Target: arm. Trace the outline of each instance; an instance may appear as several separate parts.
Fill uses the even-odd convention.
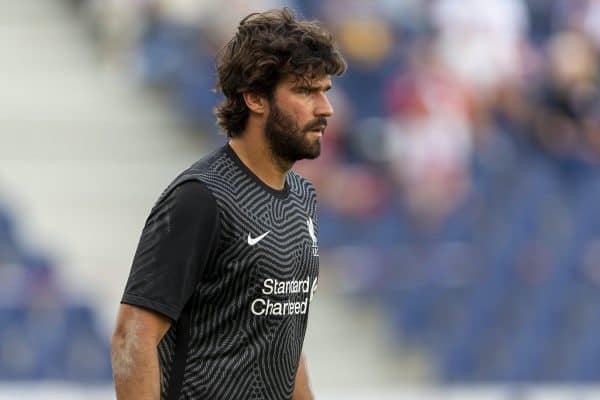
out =
[[[122,304],[119,310],[116,327],[112,339],[111,357],[117,400],[142,399],[156,400],[160,399],[160,382],[157,346],[160,341],[171,325],[171,320],[159,314],[140,307]]]
[[[293,400],[313,400],[314,398],[312,393],[310,387],[307,370],[304,358],[304,354],[302,352],[299,362],[298,370],[296,376],[295,385],[293,395]]]
[[[208,257],[217,245],[218,223],[218,212],[216,202],[206,187],[198,182],[189,182],[178,186],[156,204],[147,220],[141,236],[121,303],[115,331],[113,335],[111,353],[113,373],[118,400],[140,399],[156,400],[160,399],[160,375],[157,346],[174,321],[178,320],[208,262]]]

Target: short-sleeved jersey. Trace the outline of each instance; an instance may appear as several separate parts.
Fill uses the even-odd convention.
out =
[[[174,321],[158,348],[160,366],[162,399],[291,399],[311,302],[317,287],[319,263],[317,237],[316,193],[311,183],[292,171],[287,174],[284,190],[278,191],[266,185],[245,166],[230,147],[227,145],[193,165],[177,177],[161,195],[147,220],[138,247],[122,302],[148,308],[169,317]]]

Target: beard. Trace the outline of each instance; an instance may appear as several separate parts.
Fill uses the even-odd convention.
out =
[[[265,129],[265,133],[267,141],[273,156],[277,159],[286,163],[292,163],[304,159],[315,159],[320,155],[321,149],[321,138],[310,138],[311,129],[322,127],[324,131],[328,121],[323,117],[317,118],[300,127],[294,118],[282,110],[272,101],[270,104],[270,112],[267,118]]]

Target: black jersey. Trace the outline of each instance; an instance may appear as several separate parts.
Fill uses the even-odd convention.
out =
[[[291,399],[311,301],[317,287],[318,269],[316,198],[314,187],[305,179],[293,172],[287,174],[284,190],[277,191],[264,184],[242,163],[231,148],[227,145],[196,163],[173,181],[160,197],[146,222],[122,302],[149,308],[175,321],[159,345],[162,399]]]

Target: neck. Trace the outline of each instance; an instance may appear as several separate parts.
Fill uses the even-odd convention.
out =
[[[229,144],[241,161],[262,181],[268,186],[277,190],[282,190],[285,186],[286,177],[293,164],[280,159],[275,156],[264,139],[263,135],[250,134],[252,132],[244,132],[239,137],[231,138]]]

